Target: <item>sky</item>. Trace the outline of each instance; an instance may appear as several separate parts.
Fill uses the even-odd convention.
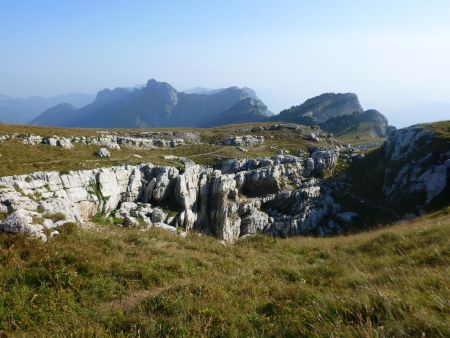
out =
[[[220,88],[234,85],[252,87],[274,113],[325,92],[357,92],[364,108],[380,109],[396,127],[450,117],[450,1],[446,0],[354,0],[159,0],[108,1],[98,0],[38,0],[0,0],[0,94],[22,97],[37,95],[48,96],[74,92],[94,93],[104,88],[141,84],[152,78],[169,83],[180,90],[198,87]],[[449,113],[417,112],[408,114],[404,108],[428,104],[448,105]]]

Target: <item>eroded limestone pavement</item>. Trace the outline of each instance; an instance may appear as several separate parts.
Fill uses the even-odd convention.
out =
[[[321,236],[340,233],[345,225],[352,222],[359,215],[349,210],[345,210],[333,199],[331,188],[316,174],[335,167],[340,153],[348,158],[349,146],[331,150],[316,150],[304,157],[281,155],[270,158],[223,161],[218,168],[204,167],[185,160],[185,171],[181,172],[176,168],[149,164],[133,166],[122,166],[70,172],[66,174],[55,172],[40,172],[28,175],[0,177],[0,211],[9,215],[0,223],[0,229],[14,233],[23,232],[45,239],[57,233],[57,227],[68,222],[84,224],[97,215],[108,217],[125,226],[158,227],[184,234],[193,231],[212,235],[226,242],[233,242],[241,237],[259,232],[275,236],[289,236],[309,234]],[[418,183],[415,189],[422,189],[433,197],[447,185],[450,166],[446,157],[434,166],[430,167],[431,173],[421,175],[440,175],[433,179],[437,184]],[[397,157],[397,149],[409,145],[412,141],[398,141],[404,134],[398,133],[385,144],[386,156]],[[389,196],[389,187],[384,188]],[[441,156],[450,157],[450,153]]]
[[[124,135],[120,135],[108,132],[98,132],[99,135],[93,136],[74,136],[64,137],[55,135],[53,136],[45,136],[29,134],[25,135],[16,134],[0,136],[0,141],[17,140],[27,145],[46,144],[50,146],[59,147],[66,149],[72,149],[75,144],[80,144],[100,146],[110,149],[119,149],[123,147],[142,149],[167,148],[172,148],[187,144],[198,143],[200,137],[198,133],[188,132],[144,132],[136,134]]]
[[[218,169],[197,165],[187,161],[184,172],[180,173],[177,168],[151,165],[125,166],[78,171],[62,174],[55,172],[41,172],[28,175],[0,177],[0,211],[10,214],[0,225],[3,230],[11,232],[25,232],[43,239],[56,233],[57,227],[67,222],[83,224],[98,214],[120,219],[125,226],[161,227],[169,230],[196,231],[209,234],[227,242],[232,242],[244,235],[260,232],[283,236],[310,233],[327,233],[339,231],[338,223],[329,222],[324,229],[318,224],[326,216],[339,213],[340,209],[320,186],[320,181],[312,176],[316,170],[329,169],[336,165],[338,151],[316,151],[310,158],[287,156],[246,160],[229,160],[222,163],[222,167]]]

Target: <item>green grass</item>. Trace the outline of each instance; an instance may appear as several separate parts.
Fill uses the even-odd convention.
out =
[[[237,132],[233,130],[263,125],[271,125],[268,123],[262,124],[236,125],[216,128],[204,129],[111,129],[108,130],[121,134],[130,132],[134,134],[145,131],[177,131],[198,132],[203,143],[193,144],[175,148],[156,149],[146,150],[142,149],[138,150],[124,147],[120,150],[110,150],[111,158],[98,158],[96,153],[100,147],[76,144],[74,148],[69,150],[58,147],[53,147],[46,145],[25,145],[16,140],[0,142],[0,176],[27,174],[39,171],[48,171],[53,170],[65,173],[74,170],[89,169],[114,165],[148,163],[181,167],[180,161],[174,160],[165,160],[163,155],[170,155],[186,157],[197,163],[207,165],[214,165],[219,159],[238,158],[251,158],[276,155],[279,149],[285,148],[294,154],[306,150],[311,146],[318,146],[330,145],[328,141],[315,143],[303,140],[300,134],[294,131],[278,130],[279,131]],[[0,135],[17,133],[23,135],[28,133],[45,136],[53,135],[64,136],[87,136],[96,135],[96,129],[74,129],[52,128],[29,126],[16,126],[0,125]],[[245,134],[263,135],[266,139],[265,144],[249,148],[247,152],[243,152],[235,147],[222,147],[214,144],[231,136],[243,135]],[[309,127],[304,127],[306,131],[311,131]],[[140,158],[133,156],[138,154]]]
[[[61,229],[61,236],[44,243],[23,236],[0,234],[0,334],[4,336],[48,337],[53,336],[178,336],[329,337],[448,337],[450,333],[449,281],[450,265],[450,208],[443,211],[385,229],[346,237],[326,238],[293,238],[285,240],[259,236],[226,246],[212,238],[193,234],[184,239],[174,234],[156,230],[146,231],[107,226],[94,230],[82,230],[69,223]]]
[[[42,215],[43,218],[52,220],[53,222],[64,221],[66,218],[67,217],[63,214],[65,213],[58,212],[56,213],[46,213]]]
[[[344,144],[361,145],[361,144],[376,143],[382,144],[387,139],[384,137],[380,137],[376,135],[373,131],[373,125],[369,123],[361,123],[358,127],[354,126],[351,129],[347,130],[341,134],[336,136],[339,141]]]
[[[442,139],[445,139],[450,140],[450,121],[439,121],[441,122],[437,122],[430,124],[423,124],[422,126],[433,131],[436,134]]]

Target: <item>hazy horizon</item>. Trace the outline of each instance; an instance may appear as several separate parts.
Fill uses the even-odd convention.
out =
[[[374,108],[385,114],[394,125],[403,126],[446,118],[446,105],[450,106],[450,3],[446,1],[364,1],[276,1],[230,1],[219,3],[195,0],[187,2],[174,0],[165,2],[147,1],[82,1],[61,3],[56,1],[30,1],[23,3],[4,1],[0,4],[0,35],[4,50],[0,55],[0,94],[17,97],[50,96],[72,93],[95,93],[101,89],[132,86],[152,78],[169,83],[180,91],[195,87],[221,88],[235,86],[252,88],[274,113],[325,92],[356,92],[365,109]],[[443,107],[445,112],[401,113],[405,108],[427,104]]]

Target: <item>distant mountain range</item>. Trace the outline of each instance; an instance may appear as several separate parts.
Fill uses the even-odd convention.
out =
[[[387,120],[380,112],[373,110],[364,111],[355,93],[327,93],[307,100],[301,104],[282,111],[274,116],[251,88],[232,87],[219,89],[195,88],[180,92],[167,83],[150,79],[144,87],[105,89],[99,92],[93,102],[81,108],[77,108],[71,103],[59,104],[48,109],[34,119],[31,124],[66,127],[127,128],[140,127],[208,127],[240,123],[279,121],[319,126],[325,130],[338,135],[363,130],[375,137],[384,137],[392,130]]]
[[[251,89],[234,87],[211,91],[202,90],[198,93],[193,91],[191,93],[179,92],[167,83],[149,80],[144,87],[135,89],[119,88],[112,90],[106,89],[99,92],[96,98],[91,104],[79,109],[75,109],[67,105],[54,107],[44,112],[35,119],[31,124],[70,127],[199,127],[205,127],[233,123],[237,117],[242,122],[252,122],[266,119],[272,114]]]
[[[340,135],[361,132],[373,137],[385,137],[395,128],[389,125],[386,117],[376,110],[370,110],[364,111],[356,94],[350,93],[326,93],[307,100],[303,104],[289,108],[270,118],[270,120],[296,123],[308,125],[318,125],[324,130],[339,136]]]
[[[62,95],[50,97],[38,97],[38,96],[26,98],[16,98],[0,95],[0,120],[3,123],[18,124],[25,124],[29,123],[45,110],[62,103],[69,103],[77,108],[82,107],[93,101],[94,96],[89,94],[65,94],[67,95]]]

